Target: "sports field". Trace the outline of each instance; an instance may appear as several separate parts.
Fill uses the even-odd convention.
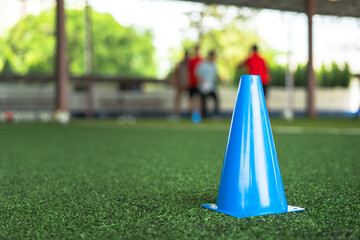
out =
[[[215,203],[230,121],[210,121],[200,125],[194,125],[189,122],[169,122],[162,120],[141,120],[133,125],[120,125],[115,120],[87,121],[73,121],[68,127],[54,124],[1,124],[0,130],[0,239],[219,239],[291,239],[295,238],[314,239],[360,239],[360,120],[299,120],[289,123],[276,119],[271,119],[280,168],[288,204],[306,208],[304,212],[290,213],[238,219],[202,208],[201,203]]]

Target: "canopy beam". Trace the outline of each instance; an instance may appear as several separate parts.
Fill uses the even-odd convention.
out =
[[[308,54],[307,75],[307,112],[309,117],[314,118],[316,117],[317,113],[316,114],[315,101],[315,95],[316,87],[315,76],[313,66],[313,24],[312,20],[313,16],[315,13],[316,0],[307,0],[307,6],[308,28]]]

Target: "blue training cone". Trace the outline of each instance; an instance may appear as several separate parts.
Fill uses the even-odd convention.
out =
[[[254,75],[243,75],[240,80],[238,92],[231,123],[223,165],[217,200],[216,204],[202,204],[203,207],[239,218],[287,212],[301,211],[306,210],[303,208],[288,206],[286,199],[281,177],[267,110],[261,83],[260,76]]]

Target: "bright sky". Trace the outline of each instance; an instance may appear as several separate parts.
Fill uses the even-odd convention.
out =
[[[142,28],[147,28],[152,30],[155,36],[155,45],[157,49],[157,58],[160,68],[160,76],[168,71],[169,65],[167,59],[169,55],[169,47],[180,47],[181,40],[185,37],[185,33],[181,30],[188,26],[188,19],[183,13],[201,8],[201,4],[186,2],[167,0],[91,0],[89,1],[95,10],[112,14],[119,23],[126,26],[133,25]],[[348,61],[352,71],[356,73],[360,73],[360,19],[348,18],[341,18],[318,16],[314,16],[314,60],[315,68],[319,68],[322,63],[330,64],[333,60],[340,64]],[[298,62],[305,63],[307,58],[307,19],[305,15],[301,14],[267,10],[263,10],[253,18],[252,26],[256,29],[262,38],[272,47],[277,50],[285,52],[290,50],[292,53],[291,62],[294,67]],[[14,24],[24,8],[20,0],[0,0],[0,4],[5,4],[7,8],[11,8],[11,14],[7,14],[8,19],[7,24]],[[54,0],[29,0],[26,8],[28,12],[35,13],[39,11],[33,7],[35,2],[43,8],[48,6]],[[84,0],[67,0],[67,5],[71,7],[79,7],[83,6]],[[6,10],[3,5],[3,14],[0,7],[0,17],[4,18],[4,15]],[[285,55],[281,61],[286,62]],[[5,24],[0,22],[0,32],[1,30],[1,24]]]

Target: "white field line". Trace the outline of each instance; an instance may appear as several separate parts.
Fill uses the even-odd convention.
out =
[[[222,127],[216,126],[212,127],[207,125],[208,126],[200,126],[202,125],[196,126],[175,126],[177,125],[171,126],[166,126],[159,124],[144,125],[140,125],[132,124],[134,125],[123,124],[108,126],[102,125],[104,126],[98,125],[99,126],[91,125],[80,125],[76,124],[71,126],[77,128],[98,129],[102,129],[121,130],[142,131],[163,131],[161,130],[170,131],[192,132],[221,132],[228,131],[228,127]]]
[[[360,128],[339,128],[319,127],[273,127],[273,129],[274,133],[283,134],[314,134],[333,135],[360,135]]]
[[[159,131],[164,130],[168,131],[205,132],[224,132],[228,131],[228,127],[210,126],[212,125],[200,126],[165,126],[161,124],[141,125],[121,125],[113,126],[89,125],[81,125],[76,124],[71,126],[76,128],[95,129],[100,129],[123,130],[146,131]],[[340,128],[318,127],[298,127],[300,126],[286,127],[276,126],[272,128],[272,129],[275,134],[311,134],[334,135],[360,135],[360,128]]]

